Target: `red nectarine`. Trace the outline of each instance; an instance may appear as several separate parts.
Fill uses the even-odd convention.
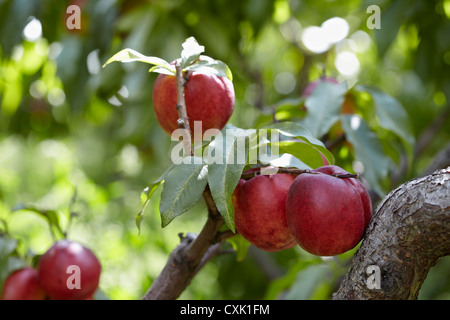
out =
[[[308,252],[320,256],[331,256],[341,254],[355,247],[360,240],[371,216],[371,203],[366,190],[359,181],[354,178],[341,178],[333,175],[349,174],[348,172],[336,166],[325,166],[315,170],[311,173],[301,174],[296,177],[290,188],[286,202],[286,214],[289,228],[299,245]]]
[[[98,288],[101,270],[101,265],[97,258],[91,250],[76,242],[66,240],[62,240],[57,242],[40,258],[38,270],[40,283],[50,298],[56,300],[82,300],[92,296]],[[73,282],[70,278],[68,277],[73,277]]]
[[[286,196],[294,178],[291,174],[279,173],[281,174],[261,175],[252,178],[248,181],[241,179],[233,194],[232,198],[235,211],[235,220],[236,230],[246,239],[258,248],[268,251],[277,251],[295,246],[296,242],[289,230],[286,219]]]
[[[38,271],[31,267],[25,267],[25,268],[15,271],[8,276],[5,281],[3,286],[1,300],[43,300],[47,297],[43,289],[39,283],[38,276]]]
[[[202,121],[202,136],[206,130],[213,128],[220,130],[225,126],[232,114],[235,100],[235,95],[232,81],[225,77],[221,77],[214,75],[194,72],[190,75],[185,87],[185,100],[188,118],[192,134],[194,134],[194,121]],[[177,127],[178,114],[176,109],[177,101],[176,77],[171,75],[159,74],[155,82],[153,88],[153,106],[158,121],[162,128],[170,135]]]

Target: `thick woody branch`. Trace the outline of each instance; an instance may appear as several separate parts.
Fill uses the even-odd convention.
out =
[[[360,247],[352,260],[351,266],[342,283],[332,299],[417,299],[421,287],[430,269],[441,256],[450,255],[450,167],[422,178],[417,178],[406,183],[391,192],[380,204],[369,225]],[[376,267],[380,272],[380,288],[368,284],[371,273],[369,267]]]

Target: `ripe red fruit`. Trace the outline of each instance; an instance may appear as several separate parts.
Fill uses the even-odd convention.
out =
[[[345,181],[353,186],[358,193],[361,199],[363,207],[364,213],[364,230],[368,225],[372,216],[372,204],[371,199],[366,189],[363,185],[358,179],[354,178],[346,178]],[[314,170],[313,171],[321,172],[326,174],[333,175],[344,175],[349,173],[345,170],[335,165],[328,165],[321,167]]]
[[[31,267],[26,267],[10,274],[6,279],[3,286],[1,300],[44,300],[46,297],[46,295],[39,283],[38,275],[38,271]]]
[[[299,245],[308,252],[320,256],[331,256],[341,254],[355,247],[361,239],[371,217],[372,208],[369,196],[361,183],[355,178],[340,178],[332,175],[348,174],[348,172],[337,166],[325,166],[314,170],[315,174],[301,174],[294,180],[287,196],[286,205],[286,214],[289,228]]]
[[[101,271],[101,265],[97,258],[91,250],[76,242],[66,240],[62,240],[57,242],[41,257],[38,268],[40,281],[41,285],[51,299],[60,300],[81,300],[92,296],[98,288]]]
[[[219,77],[211,74],[195,73],[195,72],[190,75],[185,87],[185,100],[187,113],[192,134],[194,134],[194,121],[202,121],[202,136],[206,130],[213,128],[220,130],[225,126],[231,116],[234,107],[235,97],[234,88],[231,80],[225,77]],[[160,74],[155,81],[153,88],[153,105],[157,119],[162,128],[170,135],[174,130],[178,128],[177,122],[178,114],[176,110],[177,100],[176,77],[171,75]]]
[[[260,175],[252,178],[248,181],[241,179],[233,194],[232,199],[235,211],[235,223],[236,229],[244,238],[257,247],[264,250],[272,252],[290,248],[296,245],[296,242],[289,230],[286,219],[286,196],[293,181],[294,177],[288,174],[280,173],[282,174]]]

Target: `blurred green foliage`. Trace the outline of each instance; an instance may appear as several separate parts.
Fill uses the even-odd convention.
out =
[[[450,56],[450,0],[384,1],[241,0],[237,1],[213,0],[84,0],[60,1],[0,0],[0,231],[0,249],[0,285],[8,271],[22,265],[17,256],[30,263],[51,245],[53,240],[46,218],[29,208],[56,212],[61,229],[66,230],[71,212],[77,213],[69,229],[69,238],[85,243],[98,255],[103,267],[100,286],[103,296],[112,299],[140,299],[162,268],[170,252],[179,242],[178,233],[199,232],[205,219],[204,204],[199,202],[189,212],[162,229],[159,213],[160,189],[155,191],[138,234],[134,216],[142,209],[141,194],[144,188],[160,176],[169,165],[171,141],[158,125],[151,106],[152,84],[156,76],[140,63],[116,64],[100,69],[103,63],[121,49],[128,48],[170,61],[179,57],[181,42],[193,35],[206,49],[205,54],[225,62],[232,69],[237,103],[230,123],[242,128],[252,128],[272,122],[274,114],[278,120],[304,118],[297,101],[307,83],[325,73],[347,83],[355,101],[356,113],[370,129],[370,136],[354,134],[349,141],[339,141],[340,122],[334,124],[321,139],[330,147],[338,165],[352,171],[357,160],[377,177],[379,197],[404,181],[421,174],[440,150],[449,144]],[[328,299],[347,268],[355,249],[331,260],[314,257],[297,248],[270,254],[251,247],[244,261],[236,261],[235,254],[225,254],[214,259],[199,273],[181,299]],[[308,26],[316,26],[333,17],[344,18],[350,28],[346,37],[321,53],[311,53],[299,37]],[[450,259],[442,259],[429,275],[419,298],[425,299],[450,299]],[[405,110],[397,124],[380,123],[382,117],[374,112],[377,101],[366,92],[369,87],[385,93]],[[413,140],[417,141],[433,127],[436,119],[441,119],[440,128],[423,148],[411,150],[407,169],[402,173],[402,158],[409,150],[401,141],[403,121],[408,122]],[[65,23],[70,14],[65,11],[71,3],[81,7],[81,30],[69,30]],[[373,3],[381,8],[381,29],[372,30],[367,27],[367,7]],[[347,74],[339,70],[338,57],[357,58],[357,72]],[[380,149],[381,162],[373,161],[372,152]],[[369,150],[369,157],[360,156],[362,150]],[[343,120],[342,126],[351,126],[351,121]]]

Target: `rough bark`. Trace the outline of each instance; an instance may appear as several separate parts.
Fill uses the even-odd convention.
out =
[[[368,227],[361,245],[352,260],[350,269],[344,278],[339,288],[333,295],[332,299],[417,299],[421,286],[427,275],[429,270],[437,261],[441,257],[450,254],[450,166],[446,169],[437,171],[430,175],[412,180],[400,186],[385,197],[378,207]],[[369,281],[374,274],[369,266],[376,266],[380,272],[380,288],[370,288]]]
[[[172,251],[165,266],[160,274],[155,280],[143,298],[143,300],[176,300],[189,284],[198,271],[218,252],[222,243],[230,234],[226,232],[220,232],[220,228],[224,222],[217,209],[208,188],[205,189],[203,195],[208,211],[208,218],[203,228],[198,236],[189,232],[186,236],[180,236],[181,240],[179,245]]]

